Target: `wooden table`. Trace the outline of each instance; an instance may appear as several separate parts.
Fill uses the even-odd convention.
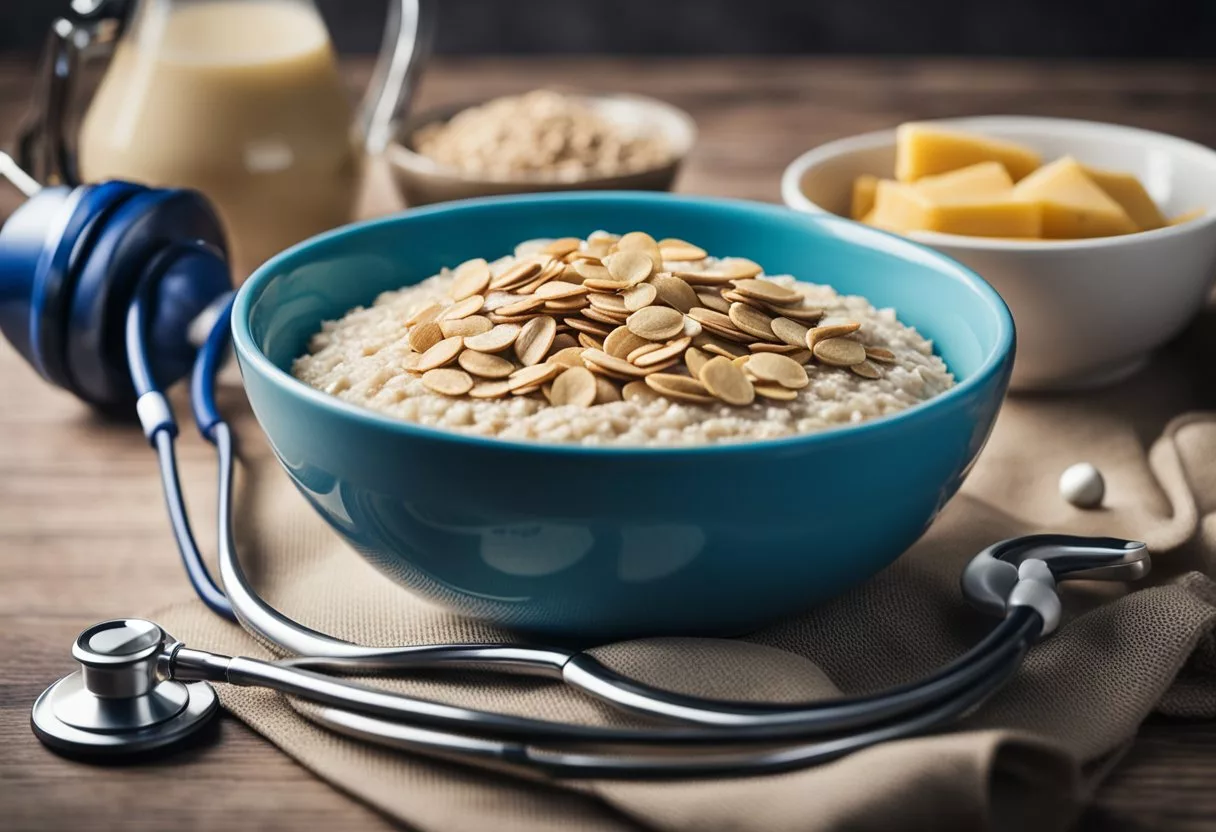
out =
[[[167,829],[293,830],[302,828],[387,829],[385,819],[327,787],[236,721],[226,718],[203,741],[165,761],[110,769],[61,760],[36,742],[28,727],[29,705],[48,683],[71,668],[68,647],[78,630],[94,621],[148,609],[165,597],[180,596],[185,586],[163,514],[152,458],[137,429],[100,420],[68,395],[44,385],[6,343],[0,341],[0,750],[0,829]],[[892,125],[908,118],[988,113],[1030,113],[1121,122],[1164,131],[1216,146],[1216,73],[1211,65],[1077,64],[1007,61],[784,59],[668,60],[487,59],[438,62],[429,74],[420,106],[520,91],[555,82],[595,90],[626,90],[659,96],[691,111],[700,126],[700,142],[679,184],[684,191],[777,201],[780,169],[801,150],[833,138]],[[1144,727],[1133,749],[1098,794],[1080,826],[1086,829],[1211,829],[1216,826],[1216,725],[1152,723]],[[187,435],[182,444],[183,480],[199,511],[210,511],[213,471],[209,450]],[[0,123],[11,129],[32,83],[29,67],[0,63]],[[4,188],[0,214],[6,216],[19,200]],[[366,76],[366,65],[351,67],[352,84]]]

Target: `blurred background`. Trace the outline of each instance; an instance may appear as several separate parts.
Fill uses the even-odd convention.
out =
[[[618,53],[633,54],[849,53],[854,54],[1038,56],[1049,57],[1216,58],[1216,0],[917,0],[563,0],[441,0],[439,6],[438,52],[450,54]],[[379,46],[385,0],[320,0],[319,4],[340,51],[371,52]],[[0,0],[0,51],[36,53],[51,19],[68,7],[68,0]]]

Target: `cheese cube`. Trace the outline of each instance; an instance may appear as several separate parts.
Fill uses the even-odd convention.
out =
[[[1139,230],[1144,231],[1163,227],[1167,222],[1155,203],[1135,175],[1098,169],[1083,165],[1082,169],[1103,191],[1120,205],[1136,225]]]
[[[878,182],[875,209],[866,222],[884,229],[903,233],[918,230],[973,236],[1030,238],[1039,237],[1040,225],[1039,209],[1036,204],[1013,199],[1009,193],[960,199],[935,200],[913,186],[888,180]]]
[[[944,173],[988,161],[1001,162],[1015,181],[1027,176],[1042,164],[1039,155],[1028,148],[1015,143],[944,128],[924,123],[906,123],[897,127],[896,176],[900,182],[912,182],[927,176]]]
[[[864,174],[857,177],[853,183],[850,217],[855,220],[861,220],[873,209],[878,181],[878,177],[872,175]]]
[[[1064,157],[1041,168],[1017,184],[1014,189],[1014,198],[1039,204],[1042,214],[1042,237],[1056,239],[1070,239],[1109,236],[1136,232],[1137,227],[1121,206],[1089,178],[1078,162],[1070,157]]]
[[[1013,186],[1013,182],[1004,166],[998,162],[983,162],[947,173],[922,178],[916,181],[914,187],[920,192],[937,201],[971,201],[977,198],[1009,193]]]

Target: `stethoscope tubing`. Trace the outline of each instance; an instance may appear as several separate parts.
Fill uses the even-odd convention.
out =
[[[826,763],[883,742],[922,735],[944,727],[969,714],[1002,687],[1017,670],[1028,645],[1024,646],[995,673],[930,709],[860,731],[813,742],[741,751],[651,754],[590,753],[539,747],[524,743],[496,741],[442,732],[328,707],[295,707],[298,713],[321,727],[360,741],[419,754],[512,773],[566,779],[595,778],[629,780],[651,780],[730,776],[735,777],[775,774]]]

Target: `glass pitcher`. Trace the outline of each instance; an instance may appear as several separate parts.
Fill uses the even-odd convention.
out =
[[[328,32],[311,0],[74,0],[72,15],[56,22],[51,33],[42,86],[18,150],[21,163],[45,183],[127,179],[151,185],[195,188],[206,194],[218,210],[228,232],[235,274],[241,276],[276,252],[304,238],[351,220],[365,154],[382,151],[409,103],[429,45],[429,17],[422,0],[391,0],[382,53],[358,120],[345,93]],[[72,154],[63,121],[79,64],[93,55],[111,53],[113,57],[84,116]]]

